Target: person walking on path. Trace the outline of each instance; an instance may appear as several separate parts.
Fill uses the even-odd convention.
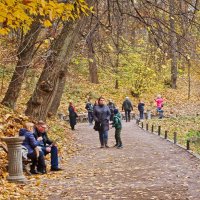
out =
[[[162,108],[163,107],[163,103],[164,101],[160,94],[156,96],[158,97],[155,99],[154,99],[156,103],[157,111],[159,114],[159,119],[162,119],[163,117],[163,112],[164,112]]]
[[[112,127],[115,127],[115,137],[116,143],[114,147],[120,148],[124,148],[123,147],[121,139],[121,134],[122,126],[121,119],[121,115],[118,110],[119,109],[114,109],[114,115],[113,120]]]
[[[112,100],[113,99],[109,99],[109,103],[106,105],[109,107],[110,111],[111,112],[110,121],[113,121],[114,113],[115,105]]]
[[[88,103],[87,101],[85,108],[88,112],[88,120],[90,125],[94,124],[93,123],[93,106],[91,102],[90,103],[90,99],[88,99]]]
[[[138,109],[140,116],[140,120],[143,120],[144,118],[144,107],[145,105],[143,101],[141,99],[138,104]]]
[[[72,130],[75,130],[75,126],[77,122],[77,120],[76,120],[78,116],[76,112],[76,110],[72,102],[70,102],[69,105],[68,109],[69,113],[69,119],[70,125]]]
[[[93,115],[95,122],[95,124],[94,129],[99,132],[99,138],[101,146],[101,148],[105,148],[104,147],[108,148],[108,139],[109,121],[111,113],[110,110],[106,104],[105,106],[105,99],[102,97],[100,97],[98,101],[98,105],[94,107]]]
[[[126,122],[130,122],[130,114],[132,109],[133,111],[133,106],[131,100],[130,102],[129,97],[126,97],[126,98],[122,105],[122,112],[124,109],[125,113],[125,116]]]
[[[59,165],[58,161],[58,149],[56,143],[49,139],[46,131],[47,127],[46,123],[41,120],[35,125],[34,134],[35,139],[39,142],[38,147],[40,147],[42,152],[43,152],[45,156],[50,153],[51,155],[51,171],[58,171],[63,170],[57,166]]]

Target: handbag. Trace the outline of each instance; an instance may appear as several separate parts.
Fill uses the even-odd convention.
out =
[[[101,129],[101,123],[100,122],[96,122],[96,120],[93,128],[95,131],[100,131]]]

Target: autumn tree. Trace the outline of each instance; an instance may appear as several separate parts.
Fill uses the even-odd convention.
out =
[[[53,21],[57,19],[68,20],[71,18],[71,21],[78,17],[79,13],[82,12],[81,10],[85,11],[87,8],[86,4],[82,1],[77,0],[73,3],[60,3],[56,1],[49,1],[48,3],[45,1],[31,1],[33,0],[25,1],[15,1],[5,0],[0,4],[3,8],[2,12],[4,12],[0,18],[0,22],[3,22],[0,28],[0,34],[6,34],[13,30],[19,29],[20,37],[19,46],[17,54],[18,61],[11,80],[8,89],[1,103],[11,108],[14,108],[21,89],[22,84],[26,75],[28,69],[32,63],[33,56],[39,48],[41,44],[41,42],[39,46],[37,39],[39,35],[42,28],[51,26]]]
[[[26,115],[30,116],[36,119],[40,119],[45,120],[55,98],[59,98],[58,99],[57,107],[59,105],[63,90],[63,85],[65,82],[66,73],[68,64],[71,58],[71,52],[73,52],[74,44],[77,42],[76,39],[77,36],[81,27],[85,25],[86,17],[82,17],[81,19],[76,21],[72,21],[65,23],[60,34],[57,38],[52,44],[50,48],[50,53],[46,60],[44,68],[40,77],[37,84],[33,94],[29,100],[27,104]],[[92,0],[88,1],[89,5],[94,2]],[[58,91],[59,91],[59,96],[56,96]],[[56,110],[57,108],[52,109]],[[59,85],[62,84],[62,86]]]

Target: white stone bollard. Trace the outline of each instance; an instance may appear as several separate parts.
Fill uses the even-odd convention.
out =
[[[147,113],[147,119],[151,119],[151,111],[148,110]]]
[[[6,137],[1,139],[5,142],[6,142],[8,149],[8,169],[9,175],[7,178],[8,181],[13,182],[25,182],[26,180],[25,176],[23,174],[22,156],[22,149],[21,145],[23,140],[24,140],[24,137]]]

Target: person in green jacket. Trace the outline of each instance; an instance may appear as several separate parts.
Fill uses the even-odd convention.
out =
[[[115,127],[115,136],[116,142],[115,147],[119,148],[117,149],[123,148],[122,142],[121,139],[121,134],[122,126],[121,119],[121,115],[118,110],[119,109],[114,109],[114,115],[113,120],[112,127]]]

